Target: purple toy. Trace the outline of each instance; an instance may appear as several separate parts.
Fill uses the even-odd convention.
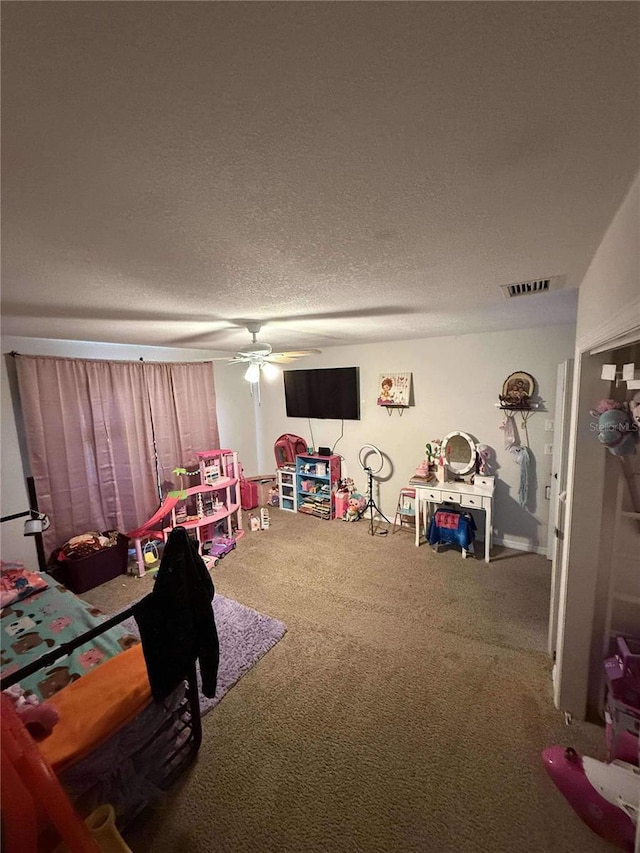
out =
[[[234,538],[230,537],[219,536],[214,538],[210,551],[211,554],[220,559],[224,557],[229,552],[236,548],[236,541]]]

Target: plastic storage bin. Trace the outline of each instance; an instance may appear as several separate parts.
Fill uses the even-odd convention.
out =
[[[249,482],[255,483],[257,487],[257,505],[262,506],[269,504],[270,500],[270,490],[277,488],[277,481],[275,475],[260,475],[253,477],[247,478]]]

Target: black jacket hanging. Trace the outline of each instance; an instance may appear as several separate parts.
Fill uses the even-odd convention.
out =
[[[219,660],[219,644],[212,603],[215,592],[213,582],[197,548],[182,526],[172,529],[167,540],[153,591],[134,606],[134,616],[139,628],[153,698],[160,700],[170,694],[187,675],[192,664],[198,659],[202,683],[201,692],[210,699],[215,695]]]

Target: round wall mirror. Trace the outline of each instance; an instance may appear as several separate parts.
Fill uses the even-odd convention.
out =
[[[442,443],[444,461],[446,466],[453,475],[463,475],[469,473],[475,468],[476,462],[476,446],[475,442],[468,434],[458,431],[454,431],[445,436]]]

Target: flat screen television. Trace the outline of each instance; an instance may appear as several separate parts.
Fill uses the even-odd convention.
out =
[[[288,417],[315,418],[319,419],[360,420],[359,371],[358,367],[288,370],[283,371],[285,393],[286,413]]]

